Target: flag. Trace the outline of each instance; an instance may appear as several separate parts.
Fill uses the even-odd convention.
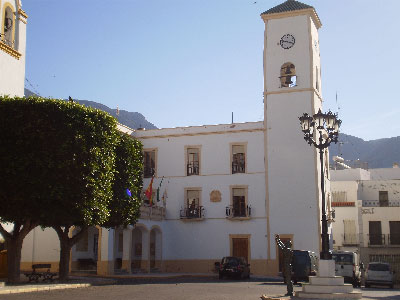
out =
[[[157,189],[157,202],[160,202],[160,195],[159,197],[160,193],[160,190],[164,177],[162,177],[159,187]]]
[[[146,197],[150,200],[149,201],[150,206],[152,206],[152,186],[154,178],[154,176],[153,176],[148,187],[145,192]]]

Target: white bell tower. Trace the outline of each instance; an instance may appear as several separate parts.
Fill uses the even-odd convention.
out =
[[[10,1],[0,1],[0,70],[0,95],[18,96],[23,97],[24,95],[25,68],[26,34],[27,15],[22,9],[20,0],[14,0]]]
[[[304,113],[315,114],[322,105],[318,29],[322,26],[314,7],[293,0],[289,0],[260,14],[265,23],[264,46],[264,114],[265,138],[266,200],[268,223],[267,231],[269,238],[269,256],[272,260],[276,259],[276,247],[274,239],[276,234],[291,239],[294,249],[310,250],[320,254],[320,222],[321,218],[319,172],[320,167],[316,150],[304,141],[298,117]]]

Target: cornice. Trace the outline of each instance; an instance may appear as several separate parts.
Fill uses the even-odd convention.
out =
[[[19,60],[22,55],[22,54],[17,51],[3,42],[4,41],[0,41],[0,49],[10,55]]]

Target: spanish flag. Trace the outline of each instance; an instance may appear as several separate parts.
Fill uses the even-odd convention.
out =
[[[150,183],[148,187],[145,192],[146,197],[149,199],[149,203],[151,207],[152,205],[152,186],[154,178],[154,175],[151,179]]]

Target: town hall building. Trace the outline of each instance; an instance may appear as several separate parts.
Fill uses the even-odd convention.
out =
[[[140,218],[134,226],[109,230],[98,227],[90,228],[87,235],[73,247],[71,265],[72,271],[92,271],[101,274],[140,272],[144,271],[209,273],[214,271],[215,263],[225,256],[241,256],[247,258],[253,275],[277,275],[280,268],[279,252],[274,238],[278,233],[283,240],[291,240],[294,248],[320,252],[321,207],[320,167],[317,151],[304,141],[298,117],[304,113],[315,114],[322,106],[320,55],[318,32],[321,22],[314,8],[298,1],[289,0],[262,13],[261,18],[265,25],[264,36],[259,36],[264,42],[263,62],[264,84],[264,121],[148,130],[142,129],[133,130],[120,124],[119,129],[142,142],[144,150],[144,190],[153,179],[153,198],[151,202],[144,195]],[[54,269],[58,269],[59,243],[56,233],[51,229],[36,228],[24,239],[21,268],[28,268],[33,262],[50,263]],[[326,185],[329,191],[329,168],[325,168]],[[17,59],[8,53],[11,59]]]

